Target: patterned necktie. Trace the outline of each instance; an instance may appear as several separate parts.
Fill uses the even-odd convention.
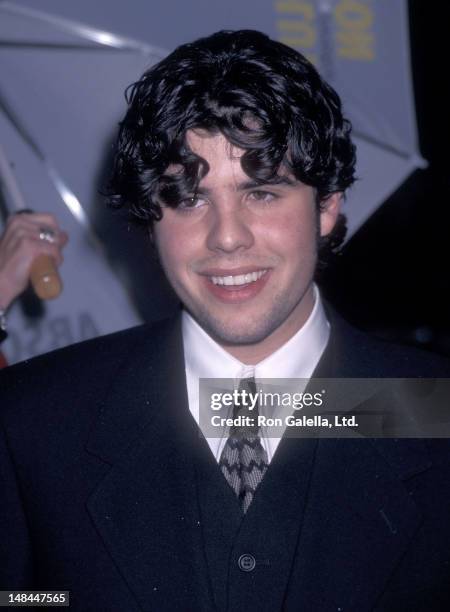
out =
[[[238,497],[243,513],[245,514],[253,499],[257,487],[261,481],[268,467],[268,456],[262,445],[258,434],[259,428],[257,424],[259,411],[257,403],[253,410],[249,410],[248,406],[234,405],[233,418],[249,416],[256,425],[251,426],[235,427],[230,428],[230,435],[223,449],[219,462],[219,466],[227,481]],[[244,390],[252,394],[256,394],[255,380],[251,379],[242,380],[239,386],[240,394]]]

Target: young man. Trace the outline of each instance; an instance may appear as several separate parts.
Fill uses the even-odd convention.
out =
[[[448,444],[415,440],[279,438],[261,428],[232,426],[215,438],[203,429],[199,411],[199,378],[224,378],[252,389],[266,378],[289,379],[447,376],[448,365],[411,350],[384,345],[352,329],[323,304],[313,281],[319,260],[343,238],[342,195],[354,179],[354,149],[338,97],[301,55],[255,31],[222,32],[179,48],[132,87],[128,112],[122,124],[113,183],[114,201],[150,227],[160,261],[184,308],[178,317],[153,327],[142,327],[75,346],[6,371],[1,379],[3,434],[1,466],[5,499],[2,504],[0,576],[2,589],[70,589],[72,609],[182,611],[442,610],[448,605],[450,556]]]

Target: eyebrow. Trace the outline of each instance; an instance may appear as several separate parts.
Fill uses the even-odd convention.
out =
[[[254,189],[260,189],[272,187],[283,186],[295,186],[299,182],[292,179],[287,176],[279,176],[277,182],[272,182],[262,183],[257,181],[251,180],[242,182],[237,185],[237,191],[244,191]],[[207,195],[211,193],[211,189],[205,187],[199,186],[196,193],[200,194]]]

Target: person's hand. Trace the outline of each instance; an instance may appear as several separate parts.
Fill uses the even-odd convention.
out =
[[[33,262],[38,256],[43,254],[51,256],[57,266],[63,262],[62,249],[68,241],[68,235],[60,229],[54,215],[42,213],[24,213],[10,216],[6,224],[4,232],[0,237],[0,307],[6,310],[13,300],[24,291],[28,284],[30,272]]]

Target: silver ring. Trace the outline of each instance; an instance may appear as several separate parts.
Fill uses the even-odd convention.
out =
[[[39,230],[39,239],[50,243],[54,243],[56,234],[55,231],[47,227],[40,227]]]

